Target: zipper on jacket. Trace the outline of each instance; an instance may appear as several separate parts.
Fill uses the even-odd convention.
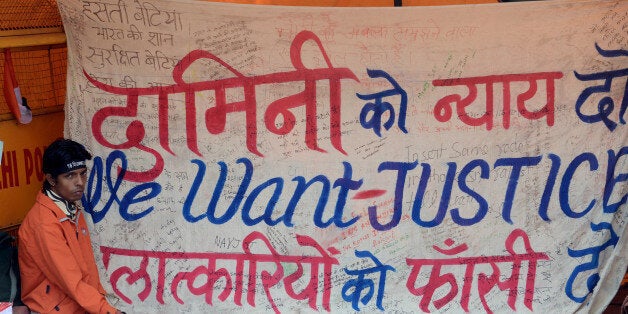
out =
[[[73,225],[74,223],[75,229],[75,233],[78,240],[79,234],[78,218],[78,214],[75,219],[77,220],[75,221],[73,220],[68,217],[66,217],[59,219],[60,224],[61,223],[65,221],[70,221]]]

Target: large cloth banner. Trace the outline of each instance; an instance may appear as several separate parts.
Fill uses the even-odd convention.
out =
[[[628,135],[625,116],[628,105],[628,1],[553,1],[444,7],[338,8],[263,6],[156,0],[58,0],[68,40],[68,74],[65,135],[85,144],[93,154],[83,205],[93,220],[93,241],[102,281],[114,305],[131,313],[344,312],[595,312],[603,310],[615,294],[628,264]]]

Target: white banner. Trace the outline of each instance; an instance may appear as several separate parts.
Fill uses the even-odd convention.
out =
[[[328,8],[240,5],[185,1],[58,0],[68,39],[68,96],[66,106],[66,136],[83,143],[94,154],[84,203],[93,220],[93,240],[103,282],[115,306],[132,313],[287,312],[561,312],[600,312],[610,302],[627,267],[628,134],[626,125],[628,61],[628,1],[556,1],[440,7],[364,8]]]

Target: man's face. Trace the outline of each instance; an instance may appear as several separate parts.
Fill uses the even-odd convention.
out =
[[[54,184],[51,189],[60,196],[65,199],[72,202],[80,200],[83,194],[87,177],[87,168],[80,168],[58,175],[56,179],[57,180],[53,180]]]

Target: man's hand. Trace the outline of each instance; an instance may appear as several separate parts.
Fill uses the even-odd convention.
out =
[[[30,312],[30,310],[25,306],[13,306],[12,309],[12,313],[15,314],[29,314]]]

